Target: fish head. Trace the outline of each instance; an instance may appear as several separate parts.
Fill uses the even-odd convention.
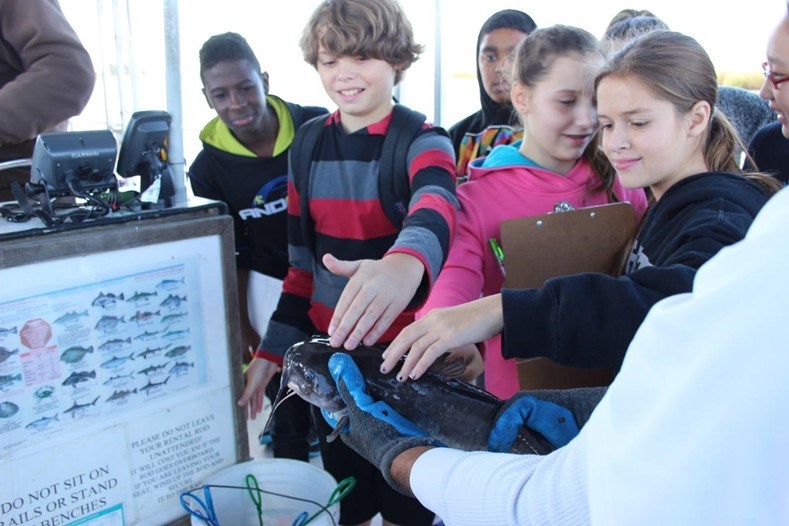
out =
[[[328,345],[328,339],[322,338],[313,338],[290,347],[283,360],[280,394],[289,389],[311,404],[332,413],[341,411],[346,407],[329,372],[328,361],[330,356],[339,350]]]

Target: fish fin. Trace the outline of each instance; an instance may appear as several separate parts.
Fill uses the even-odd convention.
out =
[[[466,365],[462,359],[453,359],[450,354],[445,353],[436,360],[428,369],[429,372],[438,376],[449,379],[456,378],[460,378],[465,373]]]
[[[349,418],[347,414],[341,417],[338,422],[336,426],[332,431],[327,437],[327,442],[330,443],[334,441],[339,435],[341,431],[349,422]]]

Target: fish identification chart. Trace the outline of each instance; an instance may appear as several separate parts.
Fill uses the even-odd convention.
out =
[[[6,474],[0,487],[0,526],[15,526],[164,524],[183,515],[177,496],[202,482],[207,475],[236,462],[235,426],[227,351],[228,345],[219,236],[208,236],[3,269],[3,291],[0,297],[0,460]]]

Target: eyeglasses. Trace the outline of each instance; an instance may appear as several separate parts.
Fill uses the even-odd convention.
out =
[[[789,76],[774,73],[770,69],[769,63],[765,62],[762,66],[765,78],[769,80],[775,89],[779,89],[780,84],[789,80]]]

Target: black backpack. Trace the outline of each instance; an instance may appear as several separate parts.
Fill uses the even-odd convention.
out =
[[[407,154],[410,146],[426,119],[424,115],[399,104],[394,105],[391,121],[384,139],[379,165],[379,198],[387,216],[395,227],[401,230],[406,214],[411,195],[409,179],[407,173]],[[300,194],[301,227],[304,244],[315,254],[315,233],[314,224],[309,213],[309,185],[311,174],[310,169],[319,137],[330,115],[321,115],[311,119],[300,126],[295,135],[290,151],[290,165],[293,172],[294,184]]]

